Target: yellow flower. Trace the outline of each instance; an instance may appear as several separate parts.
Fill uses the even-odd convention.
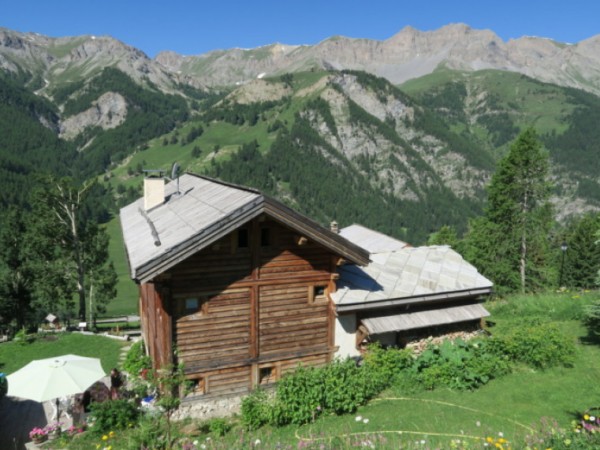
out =
[[[486,442],[491,443],[493,443],[493,438],[488,436],[486,439]]]
[[[107,435],[103,435],[102,438],[103,441],[107,441],[108,440],[108,436]]]
[[[587,414],[584,415],[584,420],[589,420],[590,416]]]
[[[497,441],[501,444],[507,443],[507,440],[503,438],[501,438]]]
[[[115,436],[115,435],[114,431],[110,431],[109,433],[109,437],[111,437],[111,438]]]

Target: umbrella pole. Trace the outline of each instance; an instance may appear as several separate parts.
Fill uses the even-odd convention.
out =
[[[56,419],[56,423],[58,423],[60,418],[60,412],[59,407],[60,407],[59,403],[59,399],[57,396],[56,401],[56,408],[57,412]]]

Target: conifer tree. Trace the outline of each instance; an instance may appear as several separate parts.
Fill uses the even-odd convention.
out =
[[[471,227],[467,241],[468,248],[466,256],[473,263],[502,290],[513,291],[519,289],[524,292],[534,290],[547,284],[549,280],[548,259],[548,235],[552,222],[552,210],[549,202],[550,186],[547,180],[549,168],[547,153],[543,150],[534,130],[530,128],[520,134],[513,143],[507,156],[501,160],[488,188],[488,204],[484,216],[471,222]]]

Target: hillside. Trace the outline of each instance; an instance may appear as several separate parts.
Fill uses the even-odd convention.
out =
[[[334,37],[310,48],[279,45],[251,50],[228,50],[200,57],[182,57],[170,52],[152,60],[139,51],[109,37],[86,36],[58,38],[0,30],[0,86],[4,95],[0,164],[4,175],[3,206],[24,202],[33,174],[44,171],[83,179],[100,176],[107,184],[105,204],[113,202],[113,210],[138,195],[142,169],[167,169],[176,160],[186,169],[257,187],[326,224],[335,218],[343,225],[358,222],[417,244],[444,224],[465,231],[468,219],[483,210],[486,185],[496,163],[520,129],[535,125],[550,153],[555,187],[554,201],[560,219],[600,206],[598,117],[600,101],[596,94],[540,81],[546,79],[595,91],[595,38],[571,46],[530,38],[503,43],[490,31],[473,30],[463,25],[452,25],[433,32],[421,32],[409,28],[382,42]],[[582,66],[567,79],[551,65],[566,58]],[[523,57],[534,79],[518,72]],[[214,76],[226,87],[208,88]],[[542,54],[545,58],[531,59],[531,52]],[[410,78],[399,88],[393,84]]]

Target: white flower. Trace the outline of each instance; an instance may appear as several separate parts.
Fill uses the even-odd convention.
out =
[[[355,421],[358,422],[362,421],[362,416],[356,416]]]
[[[256,439],[254,443],[255,446],[257,446],[261,444],[261,440],[260,439]]]
[[[202,449],[206,449],[206,445],[205,444],[201,444],[200,447]]]
[[[195,446],[199,445],[198,444],[198,440],[195,440],[191,443]]]
[[[210,441],[211,439],[210,435],[209,437],[206,438],[206,441]]]
[[[477,421],[476,424],[477,427],[480,427],[481,426],[481,422],[479,421]]]
[[[499,432],[498,435],[499,437],[503,437],[504,436],[503,432]]]
[[[596,419],[596,417],[594,416],[590,416],[590,420],[589,418],[590,421],[595,421]]]
[[[425,446],[426,442],[425,440],[421,440],[420,442],[423,446],[424,444]]]
[[[364,418],[366,419],[363,419],[363,423],[365,424],[369,423],[369,419],[368,418]]]

